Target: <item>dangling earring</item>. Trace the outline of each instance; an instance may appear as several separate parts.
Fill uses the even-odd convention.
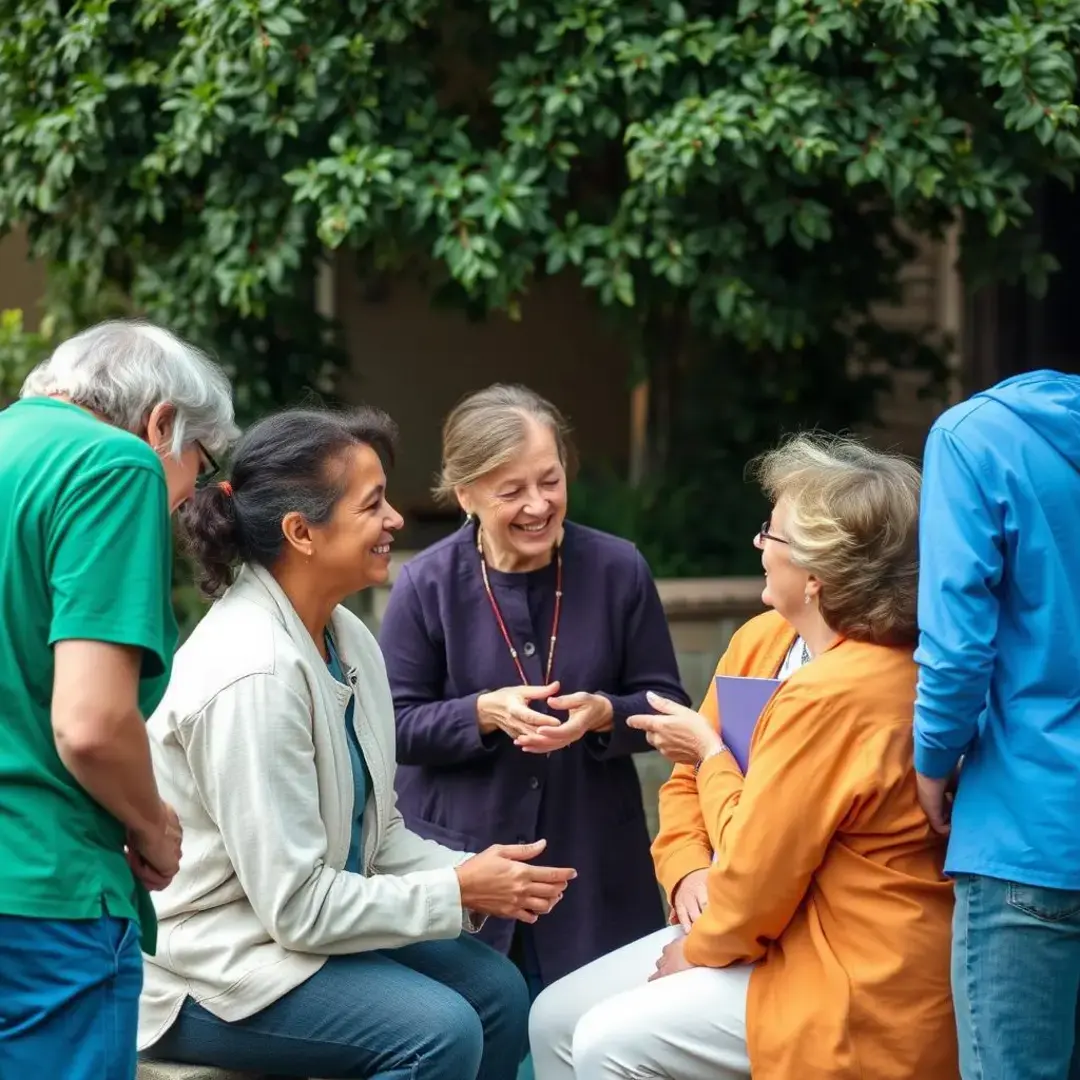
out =
[[[809,593],[805,593],[804,596],[804,604],[809,605],[812,599]]]
[[[465,524],[472,524],[475,519],[474,515],[471,511],[465,513]]]

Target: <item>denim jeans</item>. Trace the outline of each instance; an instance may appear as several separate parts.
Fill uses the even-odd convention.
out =
[[[314,976],[276,1002],[245,1020],[226,1023],[189,999],[165,1036],[147,1052],[146,1057],[257,1073],[350,1080],[513,1080],[527,1045],[528,994],[522,976],[506,958],[484,944],[464,936],[452,941],[424,942],[392,950],[331,957]]]
[[[0,1078],[62,1078],[66,1080],[135,1080],[138,1003],[143,976],[138,927],[131,920],[107,917],[83,920],[50,920],[0,915]]]
[[[952,979],[959,1038],[962,1080],[1080,1080],[1080,891],[1031,886],[982,876],[957,874],[953,940]]]

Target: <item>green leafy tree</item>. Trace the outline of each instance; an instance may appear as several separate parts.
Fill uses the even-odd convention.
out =
[[[32,331],[25,328],[23,312],[17,309],[0,310],[0,409],[16,400],[23,382],[32,369],[46,356],[51,338],[51,326],[48,321],[38,330]]]
[[[215,350],[235,368],[251,411],[312,385],[327,389],[340,358],[335,332],[315,312],[314,279],[328,249],[348,250],[359,274],[423,273],[435,294],[479,312],[499,308],[519,317],[530,286],[544,274],[573,273],[615,317],[637,357],[632,377],[650,385],[650,449],[633,516],[648,533],[672,483],[692,494],[648,542],[723,560],[746,521],[722,510],[738,493],[742,461],[788,423],[850,424],[870,414],[885,369],[915,364],[933,371],[941,359],[926,343],[885,329],[874,312],[898,296],[898,271],[913,252],[910,236],[934,236],[962,221],[962,265],[972,283],[1025,276],[1037,289],[1053,267],[1025,233],[1031,187],[1051,176],[1070,181],[1080,160],[1075,97],[1080,0],[458,0],[214,0],[2,0],[5,30],[0,46],[0,224],[26,223],[36,253],[53,264],[68,318],[85,321],[105,289]],[[701,515],[724,525],[690,528]]]

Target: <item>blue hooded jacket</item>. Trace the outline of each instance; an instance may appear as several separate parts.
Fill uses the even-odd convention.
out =
[[[925,453],[920,525],[919,645],[915,656],[920,668],[915,716],[915,761],[918,772],[933,778],[947,777],[965,756],[952,817],[947,869],[1051,888],[1080,889],[1080,554],[1075,546],[1080,529],[1080,377],[1039,370],[1012,378],[943,413],[930,432]]]

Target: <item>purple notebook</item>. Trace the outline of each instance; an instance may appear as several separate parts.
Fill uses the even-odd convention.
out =
[[[756,724],[766,704],[782,684],[780,680],[774,679],[728,676],[716,676],[715,681],[722,736],[724,742],[731,751],[744,774],[746,773],[751,741]]]

